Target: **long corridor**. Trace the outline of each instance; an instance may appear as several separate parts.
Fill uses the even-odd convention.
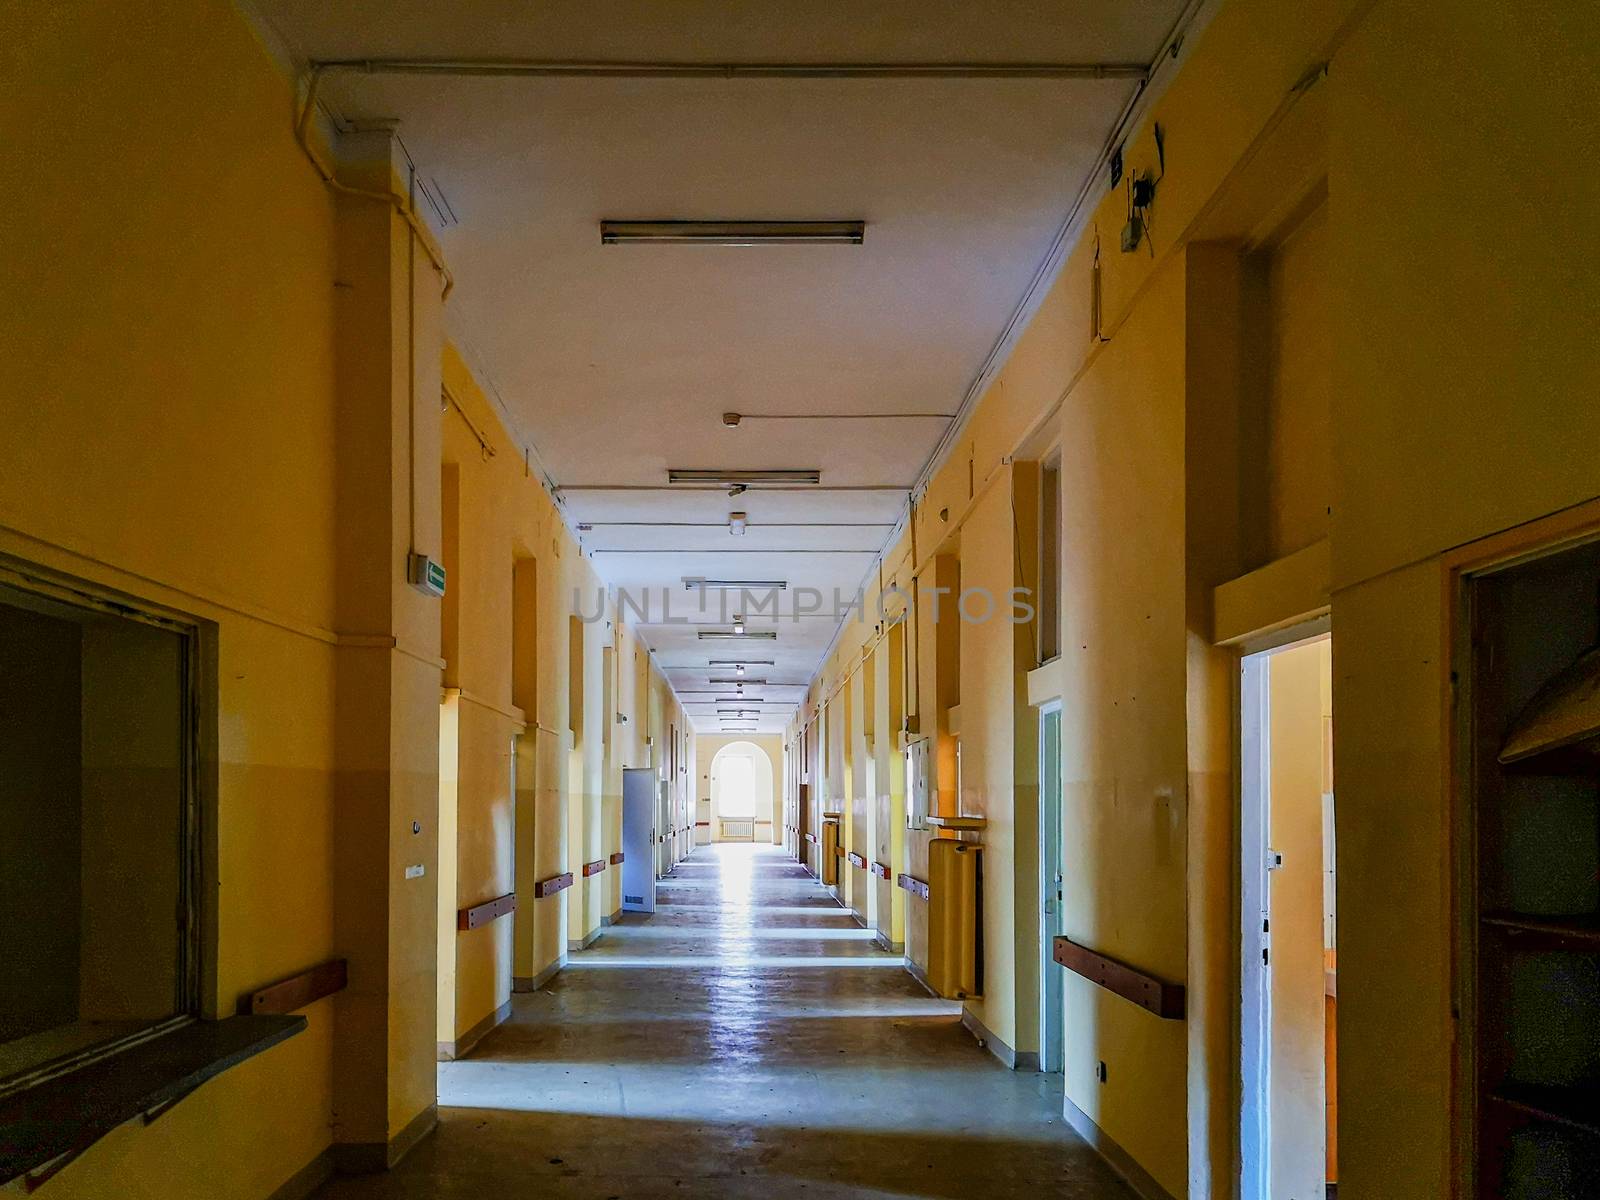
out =
[[[632,1200],[660,1197],[1066,1197],[1092,1200],[1133,1195],[1062,1121],[1060,1077],[1005,1070],[959,1025],[959,1005],[931,998],[801,867],[775,847],[727,844],[699,849],[661,882],[654,916],[629,915],[538,993],[514,996],[514,1014],[464,1060],[440,1065],[441,1128],[388,1176],[335,1180],[322,1197],[573,1197]]]

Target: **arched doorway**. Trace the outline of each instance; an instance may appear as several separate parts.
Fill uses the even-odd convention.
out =
[[[771,829],[774,794],[772,761],[765,750],[754,742],[738,741],[722,747],[713,758],[710,771],[712,841],[754,841],[758,824]]]

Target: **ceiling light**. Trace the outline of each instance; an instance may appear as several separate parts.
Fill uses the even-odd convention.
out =
[[[686,590],[703,589],[713,589],[754,591],[787,590],[787,580],[750,580],[712,579],[696,577],[683,577]]]
[[[818,484],[820,480],[820,469],[704,469],[668,468],[669,483],[703,483],[729,485],[745,485],[763,483],[792,484]]]
[[[741,246],[803,244],[829,245],[860,244],[864,241],[864,222],[859,220],[783,221],[741,220],[609,220],[601,220],[601,244],[687,244],[721,246]]]
[[[745,665],[741,663],[735,665],[735,674],[742,677],[745,673]]]
[[[743,633],[720,630],[701,630],[696,633],[699,640],[776,640],[778,635],[775,631],[754,631]]]
[[[737,688],[741,688],[747,684],[751,686],[766,686],[768,680],[762,679],[718,678],[712,678],[707,681],[714,685],[733,685]]]
[[[764,665],[771,666],[775,665],[774,660],[708,660],[708,665],[713,667],[718,666],[745,666]]]
[[[747,521],[746,513],[739,511],[729,513],[729,531],[731,535],[741,536],[745,533]]]
[[[744,619],[742,615],[734,614],[732,622],[733,633],[736,635],[742,635],[746,633]]]

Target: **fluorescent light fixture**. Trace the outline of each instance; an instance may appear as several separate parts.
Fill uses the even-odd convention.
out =
[[[696,636],[701,640],[776,640],[778,635],[775,631],[755,631],[740,633],[719,630],[699,630]]]
[[[686,590],[704,589],[763,591],[787,589],[787,580],[752,580],[710,579],[694,577],[683,577]]]
[[[820,484],[820,469],[762,469],[752,470],[730,469],[668,468],[669,483],[700,483],[724,485],[744,485],[764,483],[787,484]]]
[[[741,536],[746,532],[747,518],[746,513],[739,511],[729,513],[729,531],[731,535]]]
[[[768,683],[766,679],[720,678],[712,678],[707,681],[714,685],[733,685],[737,687],[742,687],[746,685],[755,686],[764,686]]]
[[[745,666],[764,665],[771,666],[775,665],[775,660],[708,660],[708,665],[713,667],[720,666]]]
[[[602,244],[684,244],[722,246],[792,245],[860,245],[864,240],[864,220],[816,220],[794,221],[753,220],[661,220],[603,219],[600,224]]]

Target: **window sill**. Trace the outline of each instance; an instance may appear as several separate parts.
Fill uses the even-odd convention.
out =
[[[237,1016],[218,1021],[197,1021],[111,1056],[0,1100],[0,1187],[59,1159],[72,1157],[126,1121],[163,1110],[228,1069],[304,1030],[304,1016]]]

